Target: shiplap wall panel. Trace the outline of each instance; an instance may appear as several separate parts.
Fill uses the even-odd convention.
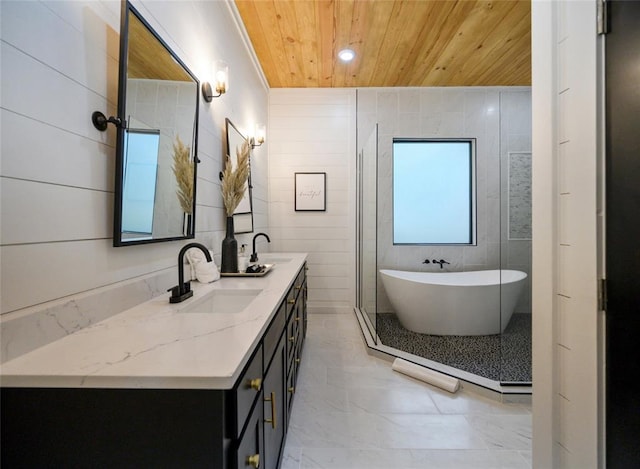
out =
[[[121,281],[176,266],[176,254],[172,248],[168,249],[165,243],[140,246],[135,248],[113,249],[110,239],[67,242],[15,245],[2,247],[2,311],[12,311],[27,306],[31,306]]]
[[[2,43],[0,53],[2,57],[2,71],[3,77],[1,85],[3,108],[24,116],[61,128],[79,135],[93,135],[97,137],[101,134],[93,126],[90,118],[92,110],[102,109],[105,114],[115,111],[115,107],[108,108],[106,99],[69,78],[65,74],[55,70],[6,43]],[[43,84],[46,84],[46,92],[35,92],[43,89]],[[78,111],[69,112],[70,105]]]
[[[107,96],[117,99],[117,80],[113,80],[113,72],[118,73],[118,43],[119,17],[114,17],[110,14],[105,15],[92,27],[80,28],[79,21],[91,26],[91,9],[86,9],[82,18],[59,16],[46,5],[40,2],[30,1],[28,2],[7,2],[7,7],[3,9],[3,39],[37,60],[58,71],[63,71],[66,76],[97,93],[101,93],[107,90]],[[59,50],[74,51],[74,53],[60,53]],[[98,4],[93,7],[106,11]],[[109,42],[115,41],[116,48]],[[46,90],[51,91],[47,85]]]
[[[280,155],[289,155],[298,156],[302,159],[309,158],[313,158],[319,151],[323,152],[326,157],[330,157],[331,155],[340,154],[341,149],[344,147],[344,142],[339,142],[333,141],[327,142],[323,142],[321,146],[315,145],[302,145],[296,141],[290,141],[270,141],[269,143],[271,152]]]
[[[117,40],[120,23],[120,2],[111,0],[76,0],[73,2],[69,2],[54,0],[44,0],[40,2],[66,22],[71,25],[82,34],[82,39],[86,41],[95,41],[99,44],[105,43],[105,26],[108,26],[116,35]],[[109,56],[118,59],[119,51],[117,47],[113,48],[109,47],[106,51]]]
[[[350,312],[355,304],[355,243],[354,232],[355,208],[354,204],[355,126],[355,90],[287,90],[273,89],[270,94],[269,212],[273,250],[308,252],[309,312]],[[326,212],[294,212],[294,172],[326,172]]]
[[[597,306],[598,251],[597,198],[597,172],[599,153],[597,112],[599,83],[597,59],[598,49],[598,37],[595,31],[596,17],[596,5],[592,2],[559,2],[555,4],[558,25],[555,45],[556,65],[557,141],[554,149],[558,184],[555,192],[557,259],[557,296],[555,304],[557,385],[555,403],[558,410],[557,437],[559,467],[598,467],[600,444],[598,434],[599,406],[599,312]]]
[[[277,238],[283,240],[318,239],[318,234],[316,229],[312,227],[301,227],[297,228],[285,227],[271,227],[271,233]],[[328,240],[331,239],[339,239],[337,240],[347,239],[348,235],[348,228],[334,228],[333,230],[322,232],[322,239]]]
[[[111,238],[113,226],[111,217],[107,215],[113,212],[113,192],[108,192],[34,182],[7,178],[2,182],[1,207],[3,217],[13,222],[1,225],[3,244],[40,243],[45,242]],[[88,220],[77,214],[97,214]]]
[[[3,131],[1,145],[1,153],[6,156],[2,159],[2,174],[8,177],[52,183],[105,191],[113,191],[113,181],[115,170],[114,148],[104,143],[82,136],[77,135],[55,126],[37,121],[2,109],[0,113]],[[74,167],[73,171],[68,170],[69,166]],[[78,151],[68,151],[71,147]],[[52,145],[53,140],[56,144]]]
[[[90,115],[96,110],[115,116],[118,89],[119,37],[121,1],[117,0],[53,1],[3,1],[0,5],[2,67],[1,72],[1,153],[2,228],[0,254],[2,260],[1,309],[4,320],[70,295],[84,294],[101,287],[175,269],[177,254],[184,241],[113,249],[111,237],[115,151],[115,127],[101,133],[92,126]],[[224,122],[227,116],[237,125],[249,128],[255,122],[268,122],[268,91],[245,46],[227,2],[143,2],[134,0],[133,4],[200,79],[210,78],[202,70],[209,70],[214,61],[224,56],[233,71],[232,92],[211,103],[200,102],[198,151],[202,162],[198,169],[196,220],[196,239],[218,252],[224,233],[224,213],[221,202],[218,174],[223,165]],[[267,163],[252,165],[253,192],[264,202],[255,204],[257,229],[267,231]],[[241,242],[247,242],[251,235],[239,235]],[[268,144],[261,149],[266,156]]]

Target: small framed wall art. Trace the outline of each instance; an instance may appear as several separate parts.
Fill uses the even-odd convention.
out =
[[[326,173],[295,172],[295,211],[326,211]]]

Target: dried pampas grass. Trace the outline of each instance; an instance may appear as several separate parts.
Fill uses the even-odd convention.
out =
[[[194,164],[190,157],[190,147],[184,145],[179,136],[176,136],[176,140],[173,145],[173,161],[174,163],[172,168],[177,182],[178,188],[176,192],[182,210],[187,214],[191,214],[193,209],[194,168]]]
[[[229,156],[227,156],[223,173],[222,186],[222,196],[227,216],[232,216],[235,210],[244,196],[246,189],[246,184],[249,173],[249,157],[250,149],[249,144],[246,140],[242,145],[240,149],[236,148],[237,163],[235,171],[233,165]]]

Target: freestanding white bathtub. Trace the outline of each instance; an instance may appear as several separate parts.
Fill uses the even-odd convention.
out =
[[[433,273],[427,272],[411,272],[380,269],[382,281],[388,297],[401,323],[405,328],[415,332],[434,335],[489,335],[503,332],[510,320],[527,276],[524,272],[512,270],[489,270],[485,271]]]

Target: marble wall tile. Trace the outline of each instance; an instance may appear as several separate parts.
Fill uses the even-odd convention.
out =
[[[375,88],[359,88],[357,91],[357,104],[359,112],[368,113],[376,113],[377,101],[377,92]]]
[[[421,107],[421,92],[420,88],[411,88],[398,93],[398,108],[400,113],[412,113],[419,114]]]
[[[443,90],[443,106],[440,112],[457,112],[464,113],[465,111],[466,94],[469,89],[465,87],[444,87]]]
[[[443,96],[444,94],[444,88],[439,88],[424,88],[420,90],[420,111],[423,116],[431,115],[435,115],[443,111],[446,105],[448,108],[448,103],[445,104]]]
[[[509,152],[508,169],[508,234],[509,240],[520,239],[531,239],[532,219],[531,207],[532,203],[531,194],[531,180],[532,176],[531,169],[531,152]]]
[[[420,121],[420,114],[416,112],[412,113],[408,112],[400,112],[398,118],[398,127],[399,129],[397,137],[404,138],[418,138],[422,136]]]

